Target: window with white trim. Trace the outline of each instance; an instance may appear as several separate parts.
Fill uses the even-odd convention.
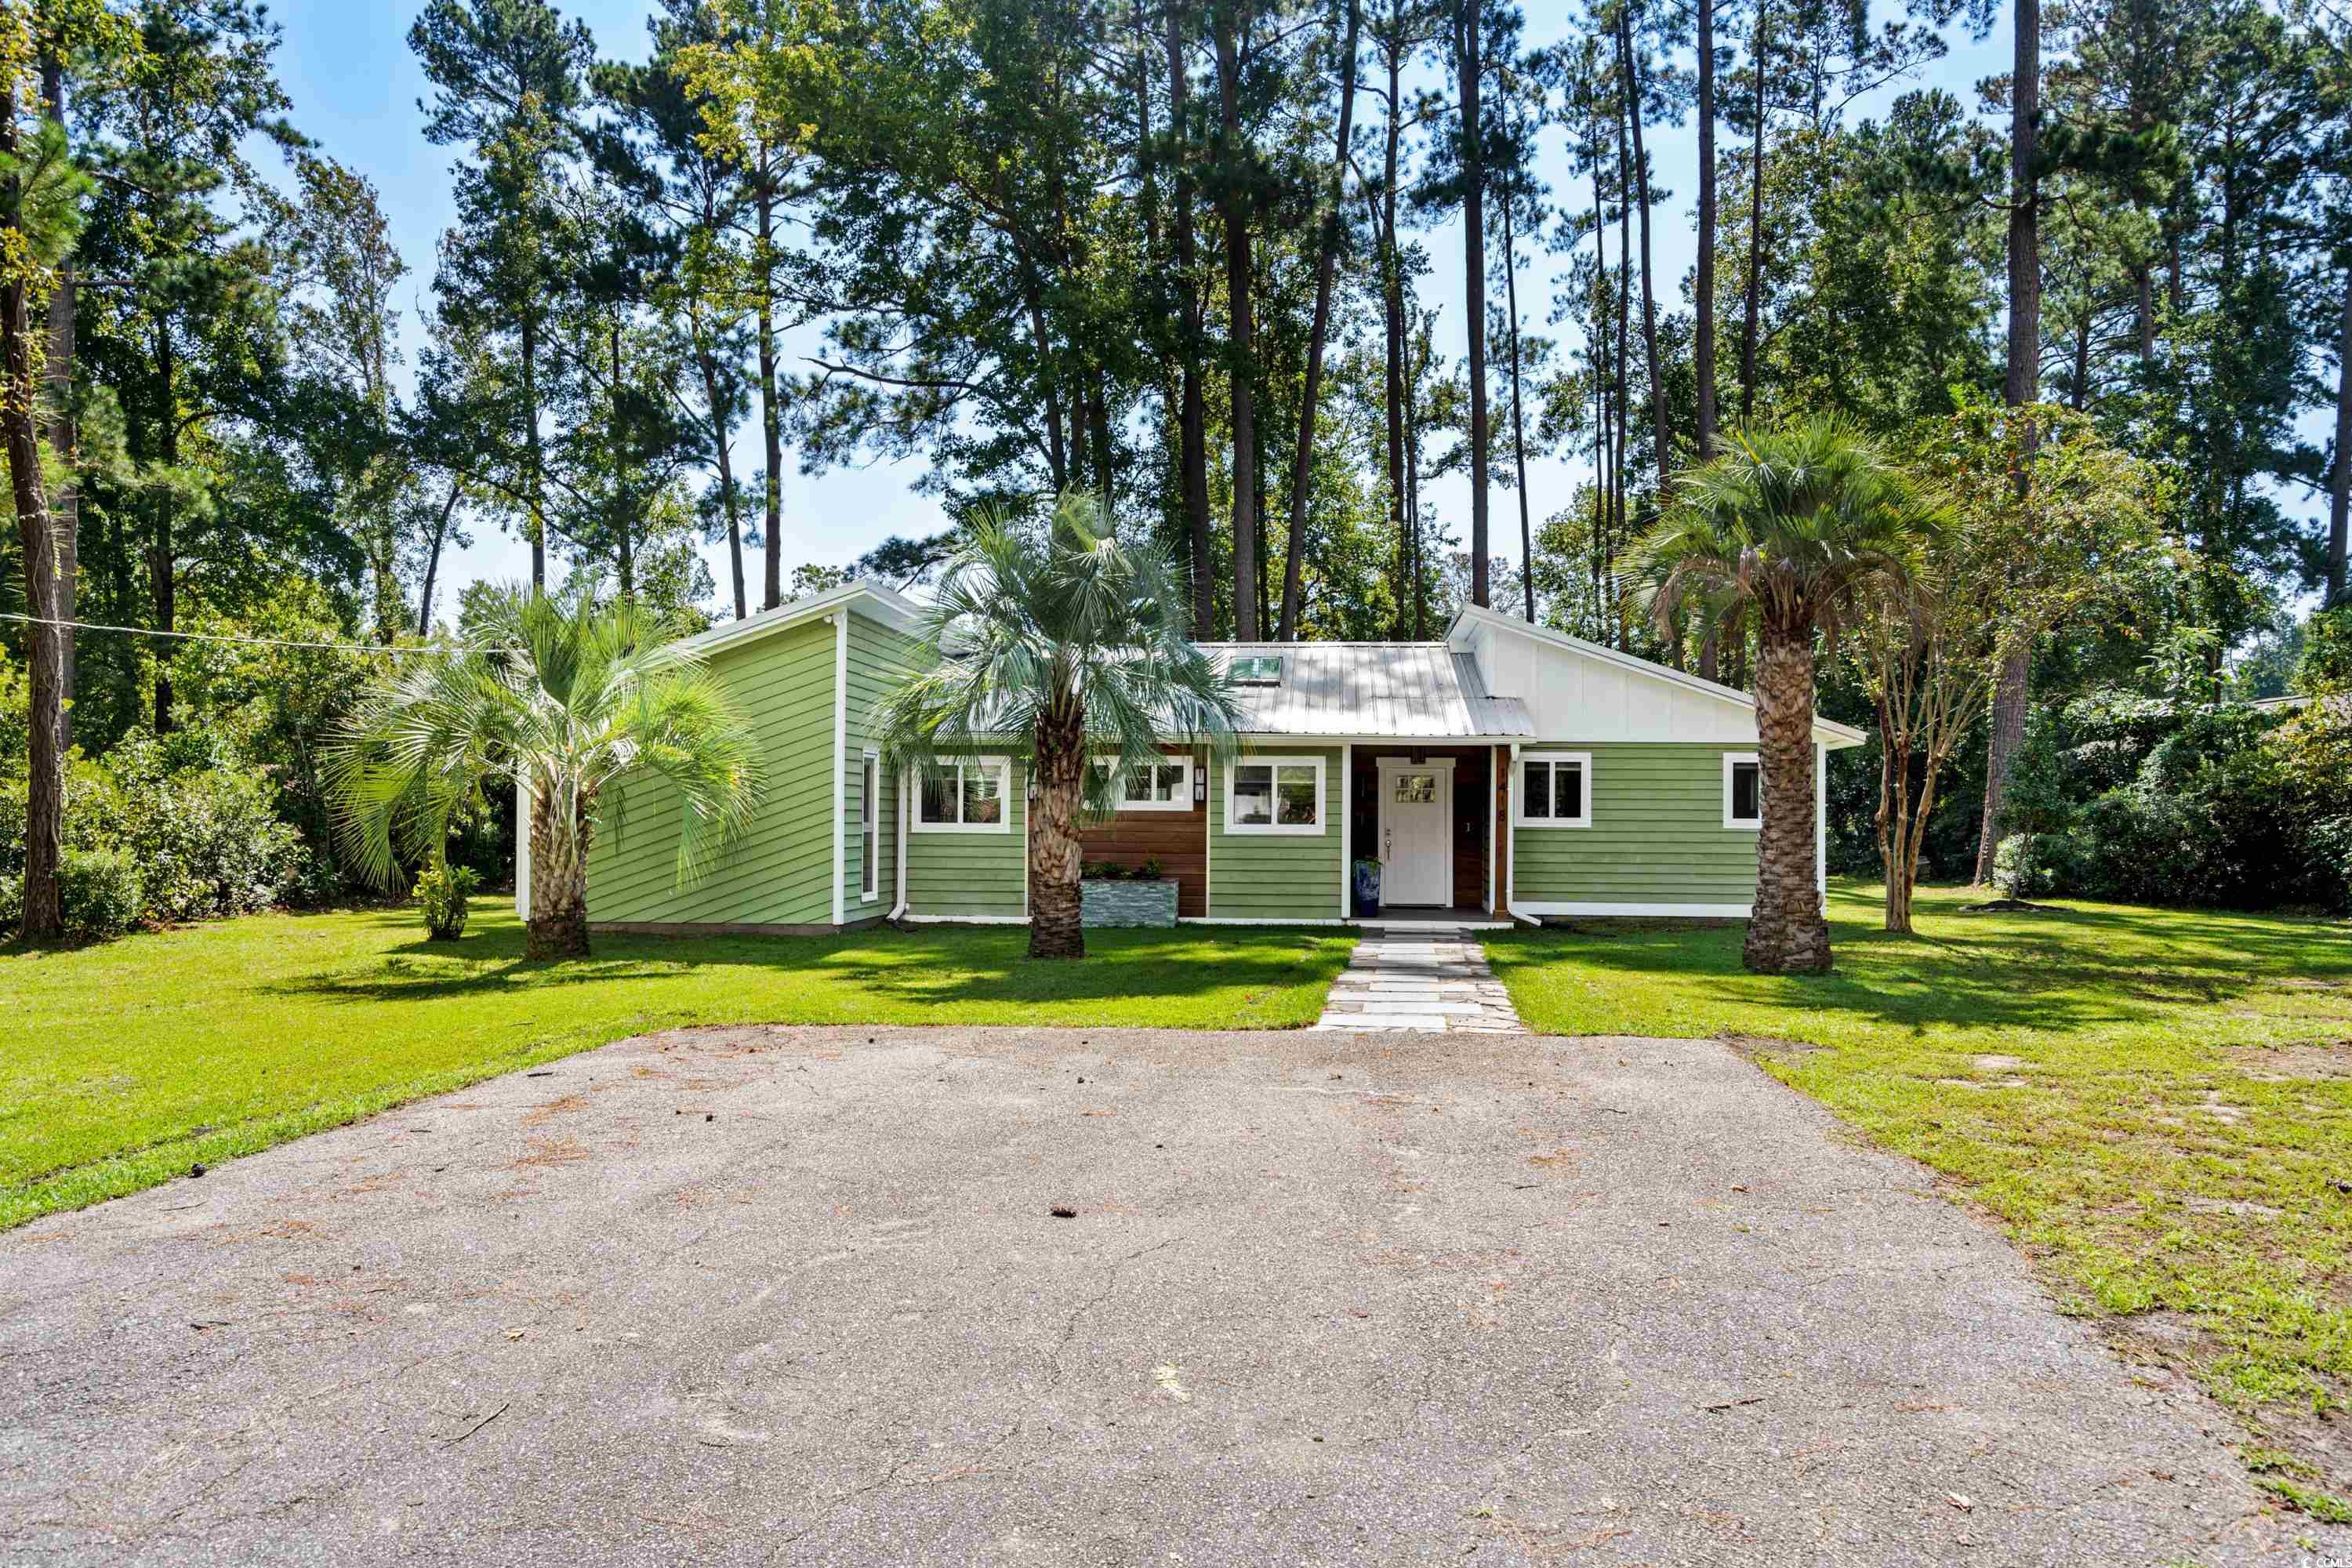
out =
[[[868,750],[863,755],[860,791],[860,900],[868,902],[878,897],[879,761],[877,752]]]
[[[917,784],[917,808],[912,830],[920,833],[1005,833],[1010,831],[1009,797],[1010,761],[1001,756],[945,760],[919,771]]]
[[[1119,812],[1170,811],[1190,811],[1192,805],[1192,764],[1190,757],[1163,757],[1159,763],[1129,769],[1122,777],[1117,798]],[[1115,766],[1117,759],[1097,759],[1090,765],[1100,773]]]
[[[1528,827],[1589,827],[1591,824],[1591,799],[1592,763],[1590,752],[1524,752],[1519,761],[1517,788],[1513,801],[1515,825]]]
[[[1318,836],[1324,833],[1324,761],[1314,757],[1269,757],[1237,761],[1227,769],[1225,830],[1232,834],[1255,835]]]
[[[1723,792],[1724,826],[1728,829],[1757,830],[1761,825],[1761,784],[1760,766],[1757,753],[1726,753],[1723,759]]]

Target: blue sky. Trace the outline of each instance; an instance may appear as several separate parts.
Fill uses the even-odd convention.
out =
[[[353,0],[295,0],[272,10],[284,29],[278,64],[293,104],[291,120],[329,154],[372,178],[411,274],[404,280],[404,340],[413,352],[420,317],[430,309],[436,241],[454,217],[448,170],[456,151],[426,142],[417,102],[429,89],[404,39],[416,5]],[[803,477],[788,451],[785,479],[786,563],[845,563],[889,534],[923,532],[941,525],[938,503],[913,491],[923,470],[919,463],[881,464]],[[1675,299],[1696,254],[1690,205],[1696,188],[1696,135],[1688,124],[1652,128],[1648,142],[1669,200],[1660,206],[1654,241],[1663,301]],[[528,547],[493,527],[478,530],[474,544],[444,563],[445,605],[454,605],[456,586],[478,578],[514,579],[528,575]],[[562,7],[586,21],[606,58],[643,58],[647,52],[643,0],[577,0]],[[1976,81],[2007,68],[2006,22],[1983,46],[1955,36],[1952,51],[1923,79],[1974,104]],[[1424,236],[1437,267],[1425,297],[1444,302],[1453,353],[1462,354],[1462,271],[1459,226],[1445,226]],[[1563,503],[1588,467],[1578,460],[1549,459],[1530,463],[1530,501],[1538,521]],[[1549,300],[1554,258],[1522,243],[1521,308],[1531,330],[1538,330]],[[1568,33],[1570,9],[1559,4],[1530,4],[1526,37],[1531,44],[1548,43]],[[1467,480],[1457,478],[1433,488],[1432,500],[1449,521],[1466,532]],[[1493,503],[1499,552],[1516,555],[1516,497],[1497,489]],[[816,328],[791,334],[783,346],[788,363],[817,348]],[[745,431],[738,447],[742,464],[756,465],[756,431]],[[1562,183],[1565,159],[1556,140],[1548,150],[1555,188]],[[726,584],[723,542],[709,552],[716,582]],[[1893,94],[1858,105],[1854,118],[1874,112]],[[756,598],[758,568],[746,563]]]

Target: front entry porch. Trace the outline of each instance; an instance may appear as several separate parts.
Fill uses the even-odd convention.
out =
[[[1499,929],[1511,923],[1496,891],[1508,885],[1497,858],[1507,847],[1498,837],[1496,779],[1508,773],[1507,749],[1487,745],[1420,746],[1357,743],[1348,752],[1348,821],[1351,859],[1378,861],[1382,869],[1377,907],[1359,897],[1352,874],[1348,878],[1348,920],[1374,929],[1458,931],[1469,926]]]

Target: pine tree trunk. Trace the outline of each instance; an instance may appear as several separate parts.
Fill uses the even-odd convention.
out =
[[[774,258],[772,249],[774,195],[772,174],[767,168],[764,153],[757,195],[759,280],[756,294],[756,331],[761,388],[764,475],[764,567],[762,608],[772,608],[782,603],[782,463],[781,425],[773,313]]]
[[[1315,435],[1341,226],[1340,208],[1350,144],[1357,56],[1360,26],[1360,0],[1348,0],[1345,40],[1340,54],[1341,91],[1328,207],[1320,223],[1317,258],[1317,288],[1292,474],[1284,584],[1276,639],[1286,642],[1296,640],[1303,598],[1303,557]]]
[[[1754,78],[1749,176],[1749,228],[1740,373],[1740,416],[1743,422],[1752,417],[1757,384],[1763,252],[1763,192],[1766,149],[1768,0],[1758,0],[1751,49]]]
[[[1397,541],[1401,584],[1411,582],[1414,552],[1407,514],[1403,422],[1403,364],[1405,332],[1401,259],[1397,245],[1397,193],[1401,133],[1401,58],[1393,47],[1387,52],[1389,111],[1386,124],[1381,253],[1385,343],[1384,384],[1387,469],[1392,529]],[[1399,641],[1411,635],[1410,590],[1399,593],[1397,625]]]
[[[1515,200],[1506,199],[1503,209],[1507,307],[1510,326],[1508,351],[1516,488],[1522,538],[1521,575],[1526,618],[1532,624],[1538,620],[1530,507],[1524,433],[1521,331],[1516,295],[1516,241],[1514,217]]]
[[[1028,955],[1034,959],[1082,958],[1086,953],[1082,918],[1082,847],[1078,828],[1083,796],[1085,755],[1083,709],[1076,700],[1066,696],[1039,719],[1035,731],[1034,763],[1037,787],[1028,828],[1028,877],[1030,891],[1030,934]]]
[[[2352,521],[2352,268],[2347,270],[2339,343],[2339,375],[2330,486],[2330,516],[2326,563],[2326,604],[2337,607],[2352,601],[2347,598],[2347,521]]]
[[[2004,389],[2006,404],[2013,408],[2036,403],[2039,395],[2041,276],[2038,221],[2037,142],[2040,76],[2040,0],[2015,0],[2015,38],[2012,90],[2011,174],[2008,230],[2008,356]],[[1974,882],[1980,886],[1990,882],[2001,828],[2005,794],[2023,737],[2031,692],[2031,645],[2022,641],[2002,662],[1992,700],[1986,783]],[[2030,427],[2021,447],[2029,456],[2034,447]],[[2026,479],[2021,470],[2018,479],[2021,500]]]
[[[562,831],[562,805],[552,790],[533,789],[529,833],[530,847],[530,912],[526,925],[525,959],[538,961],[588,956],[590,949],[586,907],[586,858],[589,837],[586,802],[577,807],[570,832]]]
[[[1811,627],[1767,627],[1760,642],[1756,689],[1762,815],[1758,837],[1758,879],[1755,900],[1743,951],[1745,967],[1759,973],[1826,973],[1832,959],[1817,875],[1816,752],[1813,741],[1814,658]]]
[[[449,521],[461,491],[461,481],[453,473],[448,494],[439,513],[427,548],[425,572],[421,586],[416,634],[420,638],[429,636],[432,630],[432,607],[437,576],[438,563],[444,547]]]
[[[1232,439],[1232,543],[1234,569],[1234,612],[1237,641],[1258,640],[1260,599],[1256,497],[1259,458],[1255,423],[1255,363],[1252,293],[1251,199],[1235,163],[1241,157],[1239,0],[1221,0],[1215,8],[1215,47],[1220,85],[1219,160],[1222,166],[1218,202],[1224,227],[1229,342],[1230,417]]]
[[[1715,152],[1715,68],[1713,34],[1713,0],[1696,0],[1697,159],[1697,251],[1694,289],[1694,365],[1696,380],[1696,430],[1697,460],[1704,461],[1711,455],[1717,419],[1715,382],[1715,340],[1714,306],[1717,180]],[[1702,653],[1703,659],[1711,666],[1711,653]]]
[[[23,900],[18,935],[26,942],[53,942],[62,934],[61,871],[66,784],[63,744],[64,649],[58,617],[57,537],[46,494],[34,412],[37,405],[30,291],[22,254],[0,292],[0,447],[4,446],[25,572],[26,641],[28,668],[28,760]],[[0,235],[13,249],[26,244],[18,220],[24,194],[13,176],[0,193]],[[12,160],[18,153],[15,92],[0,86],[0,153]]]
[[[1480,100],[1482,83],[1479,0],[1454,0],[1457,6],[1458,54],[1465,271],[1465,329],[1467,336],[1470,415],[1468,434],[1471,489],[1471,600],[1480,607],[1491,605],[1488,465],[1489,423],[1486,332],[1484,192]]]
[[[1642,331],[1650,397],[1660,505],[1664,503],[1671,482],[1672,453],[1665,392],[1659,365],[1651,227],[1651,189],[1643,142],[1640,82],[1631,38],[1630,6],[1621,5],[1619,13],[1619,45],[1632,137],[1632,156],[1639,203]]]
[[[711,419],[715,459],[719,477],[720,501],[726,521],[735,616],[740,621],[748,616],[748,600],[740,513],[730,450],[730,432],[720,391],[717,362],[707,342],[697,341],[696,352]]]
[[[540,412],[537,396],[536,331],[535,306],[526,308],[520,319],[520,349],[522,381],[522,408],[527,468],[526,484],[531,562],[531,583],[534,593],[545,591],[546,551],[542,477],[543,463],[540,429]]]
[[[1172,3],[1166,9],[1166,47],[1171,94],[1171,134],[1173,150],[1173,225],[1180,321],[1179,461],[1181,495],[1189,542],[1194,637],[1206,642],[1214,636],[1215,574],[1205,446],[1205,395],[1201,364],[1204,325],[1199,281],[1187,69],[1182,26],[1189,7]]]

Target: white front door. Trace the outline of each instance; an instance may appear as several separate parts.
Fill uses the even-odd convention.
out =
[[[1452,769],[1450,764],[1415,763],[1384,758],[1380,763],[1379,826],[1383,866],[1381,900],[1384,906],[1451,906],[1453,897],[1452,821]]]

